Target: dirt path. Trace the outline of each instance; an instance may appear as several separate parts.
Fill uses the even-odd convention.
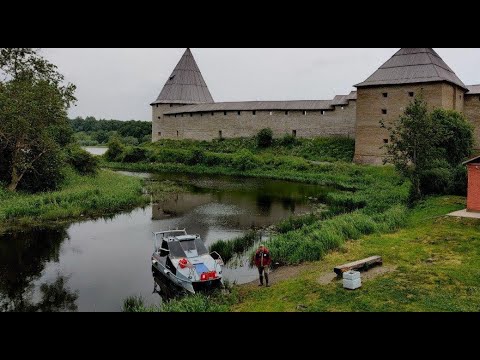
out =
[[[307,269],[310,265],[300,265],[296,266],[287,266],[281,267],[275,270],[270,272],[269,277],[271,284],[293,278],[297,277],[302,271]],[[259,282],[258,278],[257,280],[244,284],[245,285],[257,285]]]
[[[308,263],[303,265],[293,266],[287,266],[279,268],[274,271],[270,272],[270,283],[272,284],[293,278],[297,277],[303,271],[312,267]],[[390,266],[380,266],[361,273],[362,281],[363,282],[371,280],[383,275],[396,271],[396,267]],[[316,282],[322,285],[327,285],[335,281],[342,280],[333,272],[326,272],[320,274]],[[250,286],[258,284],[258,279],[249,283],[242,285],[245,286]]]

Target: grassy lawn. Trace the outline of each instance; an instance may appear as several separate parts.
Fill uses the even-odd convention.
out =
[[[465,207],[465,199],[458,197],[439,197],[429,199],[415,208],[408,216],[407,225],[403,230],[390,234],[375,233],[347,243],[339,250],[326,255],[322,262],[307,263],[297,277],[276,283],[270,288],[261,288],[251,285],[240,287],[240,302],[232,306],[232,311],[389,311],[480,311],[480,220],[450,218],[443,215]],[[342,289],[341,281],[322,285],[317,281],[327,273],[331,273],[336,265],[367,257],[373,255],[382,255],[385,266],[395,271],[365,281],[362,288],[353,292]]]
[[[146,204],[148,199],[142,194],[142,184],[140,179],[126,176],[103,170],[96,176],[80,176],[70,169],[60,190],[52,192],[38,194],[10,193],[0,188],[0,231],[4,230],[9,227],[40,224],[48,222],[68,221],[111,214],[140,205]]]

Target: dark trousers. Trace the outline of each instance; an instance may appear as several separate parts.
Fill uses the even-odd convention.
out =
[[[269,278],[268,279],[269,271],[269,267],[267,266],[263,267],[258,267],[259,274],[260,280],[260,284],[264,285],[263,284],[263,277],[265,276],[266,283],[268,286]]]

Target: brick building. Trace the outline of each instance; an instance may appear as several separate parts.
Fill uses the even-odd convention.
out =
[[[212,140],[218,138],[251,137],[264,128],[272,128],[275,137],[280,137],[286,134],[306,138],[332,136],[348,136],[356,139],[355,162],[360,163],[381,164],[384,153],[382,147],[388,139],[386,132],[380,126],[380,119],[388,123],[397,118],[416,94],[421,92],[431,109],[438,107],[457,110],[464,113],[475,126],[477,146],[480,150],[480,85],[466,86],[432,48],[404,48],[399,51],[366,80],[356,86],[358,90],[346,95],[340,95],[331,100],[231,102],[215,103],[191,52],[188,48],[162,90],[156,101],[151,104],[153,111],[152,140],[167,139],[179,139]]]
[[[479,156],[464,163],[464,165],[467,165],[468,171],[468,183],[467,206],[467,211],[472,212],[480,212],[480,156]]]

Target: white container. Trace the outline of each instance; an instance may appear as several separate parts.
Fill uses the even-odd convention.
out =
[[[361,275],[360,272],[356,271],[349,271],[344,273],[343,274],[343,279],[346,280],[354,280],[361,279]]]
[[[351,290],[355,290],[361,287],[362,285],[360,272],[352,271],[350,271],[343,274],[343,288]]]

